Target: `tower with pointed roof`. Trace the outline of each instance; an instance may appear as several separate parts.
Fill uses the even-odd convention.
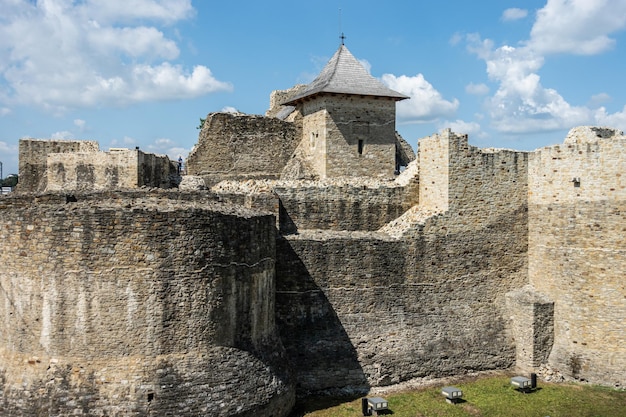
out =
[[[384,85],[370,74],[342,43],[339,48],[318,76],[300,92],[286,101],[282,105],[295,106],[303,116],[302,129],[303,138],[300,148],[307,161],[320,178],[351,176],[392,177],[396,168],[396,135],[395,130],[396,102],[408,98]]]

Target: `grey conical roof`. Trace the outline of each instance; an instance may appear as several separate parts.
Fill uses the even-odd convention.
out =
[[[388,97],[399,101],[400,100],[410,98],[387,87],[378,80],[369,74],[359,61],[352,55],[343,43],[318,76],[306,87],[304,91],[286,101],[283,105],[292,105],[303,99],[320,94],[325,93],[360,95],[382,97]]]

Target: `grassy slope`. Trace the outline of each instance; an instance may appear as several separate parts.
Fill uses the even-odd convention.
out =
[[[510,376],[493,376],[452,384],[462,389],[465,402],[455,405],[447,404],[440,391],[440,386],[427,388],[417,391],[386,395],[393,417],[493,416],[497,417],[508,416],[541,417],[626,417],[626,392],[603,387],[578,384],[560,384],[538,383],[539,387],[535,392],[527,394],[519,393],[510,386]],[[360,399],[321,410],[306,412],[306,417],[352,417],[361,416]]]

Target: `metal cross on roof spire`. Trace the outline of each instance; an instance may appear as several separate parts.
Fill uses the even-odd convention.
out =
[[[340,37],[341,41],[341,45],[344,45],[345,36],[342,30],[342,13],[341,6],[338,11],[339,16],[339,32],[341,32],[341,36]]]

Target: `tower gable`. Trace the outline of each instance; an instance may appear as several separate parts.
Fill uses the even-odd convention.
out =
[[[363,66],[350,52],[344,45],[341,45],[331,59],[313,82],[312,82],[300,93],[287,100],[283,105],[295,105],[303,100],[310,99],[322,94],[343,94],[378,97],[386,97],[398,101],[410,98],[387,87],[371,75],[368,72]]]
[[[308,161],[320,178],[348,176],[393,177],[396,167],[395,103],[408,97],[388,88],[370,74],[345,46],[341,45],[335,54],[314,81],[302,90],[283,102],[284,106],[296,106],[303,117],[301,146]]]

